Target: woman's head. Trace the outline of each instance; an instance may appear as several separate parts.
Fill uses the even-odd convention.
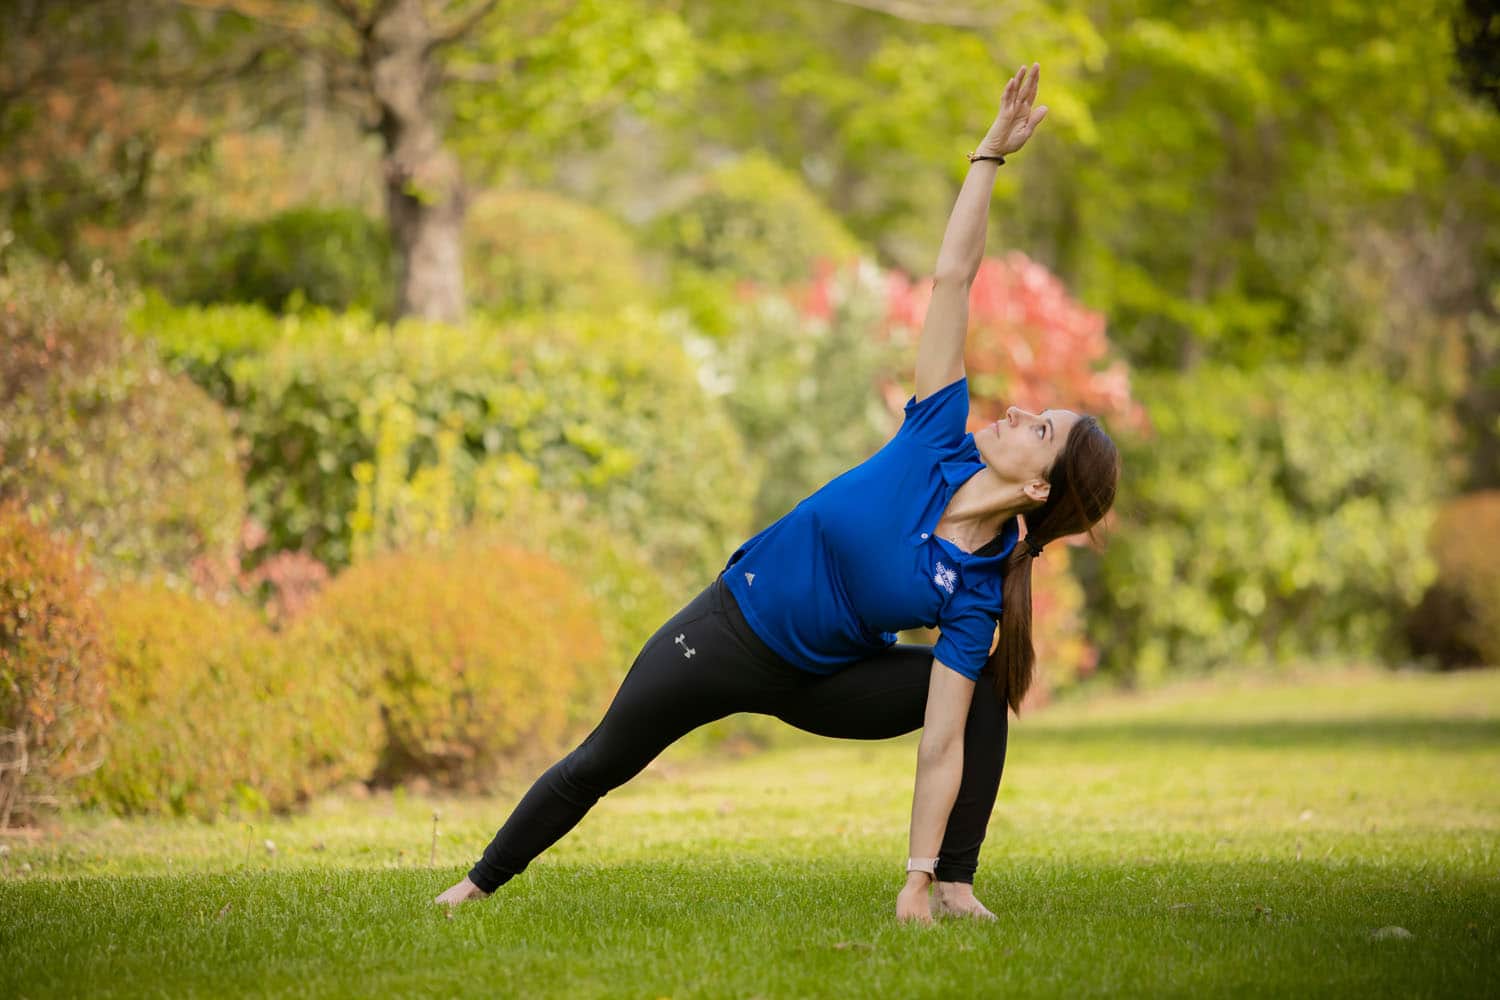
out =
[[[1016,712],[1032,680],[1034,653],[1031,636],[1031,550],[1063,537],[1087,532],[1092,539],[1094,527],[1113,505],[1121,469],[1119,452],[1096,418],[1053,409],[1036,415],[1011,407],[1005,418],[985,430],[993,440],[985,443],[1006,446],[1011,454],[997,458],[1022,481],[1033,504],[1024,514],[1029,545],[1017,544],[1006,560],[999,642],[990,658],[997,688]],[[1042,487],[1025,478],[1030,468],[1050,456],[1051,462],[1037,478],[1045,481]],[[994,469],[997,464],[986,454],[985,461]],[[975,432],[976,446],[984,432]]]
[[[1022,504],[1033,506],[1043,503],[1049,494],[1051,472],[1066,446],[1073,427],[1084,418],[1075,412],[1064,409],[1050,409],[1035,413],[1011,405],[1000,419],[974,433],[974,442],[984,462],[1000,481],[1022,491]]]

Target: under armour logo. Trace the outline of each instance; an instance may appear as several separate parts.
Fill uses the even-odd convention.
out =
[[[695,654],[696,650],[686,645],[684,633],[677,636],[675,640],[685,650],[684,657],[689,658]]]
[[[747,571],[744,575],[747,582],[747,586],[753,584],[755,574]]]
[[[953,594],[957,577],[956,572],[939,561],[936,565],[936,572],[933,578],[933,582],[944,589],[947,593]]]

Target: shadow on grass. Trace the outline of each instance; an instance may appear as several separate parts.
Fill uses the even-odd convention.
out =
[[[1195,721],[1091,722],[1050,723],[1042,719],[1024,728],[1028,742],[1052,742],[1074,746],[1101,743],[1132,743],[1275,748],[1285,747],[1316,748],[1356,747],[1371,748],[1500,749],[1500,719],[1429,718],[1411,717],[1367,719],[1299,719],[1274,722]]]

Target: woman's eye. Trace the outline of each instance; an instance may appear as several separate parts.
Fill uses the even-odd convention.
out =
[[[1045,439],[1045,426],[1038,426],[1037,429],[1038,433],[1041,438]]]

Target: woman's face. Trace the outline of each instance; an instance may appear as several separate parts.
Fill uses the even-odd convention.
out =
[[[984,461],[997,476],[1006,481],[1025,485],[1037,480],[1045,481],[1071,430],[1080,418],[1080,414],[1064,409],[1049,409],[1036,414],[1011,405],[1002,418],[974,433],[974,441]]]

